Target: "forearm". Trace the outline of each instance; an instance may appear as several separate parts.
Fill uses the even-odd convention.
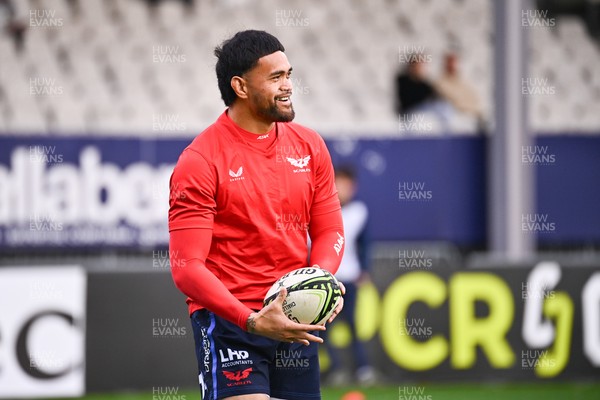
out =
[[[345,246],[344,232],[341,211],[337,210],[323,215],[312,217],[311,222],[310,233],[312,244],[310,259],[310,266],[317,265],[322,268],[327,270],[333,274],[337,272],[342,259]]]
[[[210,246],[212,231],[208,229],[188,229],[171,232],[170,253],[173,280],[178,289],[197,303],[209,310],[246,330],[246,322],[252,310],[240,302],[210,270],[205,265],[206,255]],[[190,247],[190,243],[195,244]]]
[[[235,298],[217,277],[205,267],[201,261],[196,259],[186,260],[186,266],[174,268],[173,277],[176,286],[186,295],[202,306],[245,330],[248,317],[252,311]]]

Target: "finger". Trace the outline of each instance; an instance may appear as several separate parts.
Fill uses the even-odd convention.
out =
[[[341,298],[339,303],[332,315],[328,320],[327,322],[330,323],[334,320],[337,315],[342,311],[344,302],[343,303],[343,298]]]
[[[343,296],[344,294],[345,296],[346,290],[344,284],[342,282],[338,281],[338,284],[341,290]]]
[[[331,323],[336,318],[338,314],[337,309],[328,320],[327,323]]]
[[[305,346],[311,345],[310,344],[310,342],[306,339],[301,338],[298,338],[290,340],[290,343],[299,343]]]
[[[323,339],[320,337],[307,333],[306,334],[302,336],[295,340],[297,342],[307,345],[311,344],[308,342],[312,342],[323,343]]]
[[[287,289],[284,287],[282,287],[279,292],[278,296],[276,298],[273,302],[274,303],[278,303],[279,305],[279,307],[280,309],[284,301],[287,296]]]
[[[341,298],[339,303],[336,308],[337,313],[339,314],[342,310],[344,306],[344,300],[345,299]]]
[[[285,299],[285,298],[287,295],[287,289],[284,287],[282,287],[279,292],[279,293],[278,297],[282,299],[281,300]]]
[[[306,331],[306,332],[318,330],[326,330],[326,328],[322,325],[318,325],[302,324],[293,322],[295,326],[293,328],[299,331]]]

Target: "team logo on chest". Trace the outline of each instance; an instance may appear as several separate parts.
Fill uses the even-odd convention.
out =
[[[230,182],[238,181],[240,180],[244,180],[245,178],[243,175],[243,168],[241,165],[235,173],[232,169],[229,169]]]
[[[298,158],[288,157],[286,157],[286,160],[293,166],[298,168],[293,170],[294,173],[305,172],[310,172],[310,168],[306,168],[308,165],[311,158],[310,154],[305,156],[302,156]]]

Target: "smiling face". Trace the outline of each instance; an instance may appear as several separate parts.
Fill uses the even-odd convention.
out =
[[[256,66],[242,76],[246,87],[248,107],[255,117],[265,122],[289,122],[293,120],[295,115],[291,99],[292,91],[291,74],[292,68],[285,54],[280,51],[268,55],[260,58]]]

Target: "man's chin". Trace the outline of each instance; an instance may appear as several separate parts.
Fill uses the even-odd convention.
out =
[[[280,114],[280,119],[279,119],[275,122],[292,122],[295,117],[295,112],[292,110],[291,112],[283,114]]]
[[[290,105],[289,109],[285,110],[282,110],[278,108],[272,108],[269,113],[269,116],[272,118],[273,122],[291,122],[295,117],[295,112],[293,108],[294,107]]]

